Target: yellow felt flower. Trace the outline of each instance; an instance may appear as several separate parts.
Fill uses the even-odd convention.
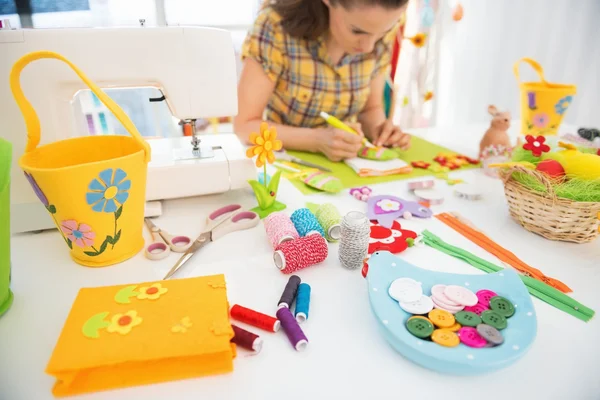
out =
[[[248,158],[256,157],[256,166],[260,168],[268,162],[270,164],[275,161],[274,151],[282,150],[282,142],[277,139],[276,129],[273,127],[269,128],[268,123],[262,122],[260,128],[260,134],[252,133],[250,136],[250,142],[255,146],[253,146],[247,150],[246,154]]]
[[[163,288],[160,283],[155,283],[147,287],[141,287],[138,289],[139,293],[137,297],[138,299],[142,300],[144,299],[155,300],[157,299],[168,291],[168,288]]]
[[[431,100],[434,96],[433,92],[431,91],[429,91],[425,93],[424,97],[424,101],[426,102]]]
[[[136,311],[132,310],[122,314],[116,314],[112,317],[110,325],[107,327],[107,331],[111,333],[118,333],[122,335],[128,334],[132,329],[134,327],[141,324],[143,320],[138,316]]]
[[[420,48],[424,46],[426,42],[427,35],[424,33],[418,33],[412,37],[407,37],[406,39],[410,40],[413,45],[418,48]]]
[[[171,330],[174,333],[186,333],[188,328],[191,328],[193,324],[192,323],[190,318],[188,317],[183,317],[180,322],[172,327]]]

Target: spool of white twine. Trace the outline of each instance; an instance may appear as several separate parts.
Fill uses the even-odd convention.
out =
[[[339,259],[343,267],[350,269],[357,269],[363,267],[363,261],[367,254],[368,250],[370,235],[370,226],[368,218],[364,213],[353,211],[346,214],[341,223],[341,238],[339,248]]]

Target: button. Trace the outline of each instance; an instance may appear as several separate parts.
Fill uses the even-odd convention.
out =
[[[491,290],[483,289],[484,290],[479,290],[476,294],[479,303],[487,307],[489,307],[490,299],[496,296],[497,296],[497,294]]]
[[[489,309],[489,308],[479,303],[474,306],[466,307],[465,306],[464,311],[467,311],[472,312],[480,316],[483,312]]]
[[[507,321],[505,317],[495,311],[490,310],[486,310],[481,314],[481,318],[484,323],[489,325],[499,330],[505,329],[507,326]]]
[[[449,328],[446,328],[449,330],[453,332],[458,332],[462,326],[461,325],[460,323],[456,322],[455,323],[455,324]]]
[[[481,324],[482,320],[479,315],[473,312],[466,311],[462,311],[455,314],[455,318],[457,322],[464,326],[472,327],[476,327],[477,325]]]
[[[477,331],[474,327],[463,327],[459,330],[458,334],[460,341],[467,346],[475,348],[482,348],[486,346],[487,342]]]
[[[513,316],[515,312],[515,308],[513,304],[507,299],[503,297],[499,296],[494,296],[490,301],[490,309],[507,318]]]
[[[400,302],[399,304],[402,309],[407,312],[411,314],[423,315],[429,313],[433,308],[433,302],[428,296],[422,295],[418,301],[414,302]]]
[[[440,328],[448,328],[454,325],[456,321],[455,320],[454,316],[450,313],[446,311],[439,309],[435,309],[429,312],[428,316],[431,322],[436,326]]]
[[[434,304],[434,307],[439,309],[444,310],[452,314],[454,314],[462,310],[465,307],[459,306],[451,306],[444,303],[432,296],[431,297],[431,298]]]
[[[451,285],[445,288],[444,293],[450,300],[460,305],[467,306],[475,306],[478,302],[477,296],[471,291],[461,286]]]
[[[430,337],[434,330],[433,324],[428,320],[424,318],[412,318],[406,323],[407,328],[411,334],[419,338],[425,339]]]
[[[431,322],[427,317],[419,315],[415,315],[417,316],[412,316],[407,320],[409,321],[413,319],[423,319],[431,323]]]
[[[435,300],[439,300],[441,302],[440,304],[452,306],[456,307],[461,305],[453,301],[447,297],[444,293],[446,286],[447,285],[434,285],[431,289],[431,294],[432,296]]]
[[[436,329],[431,336],[432,341],[440,345],[447,347],[455,347],[460,344],[460,340],[456,333],[453,332],[448,329]]]
[[[423,294],[422,288],[420,283],[410,278],[400,278],[393,281],[389,287],[388,292],[391,297],[397,301],[401,302],[405,302],[409,303],[418,301]]]
[[[504,341],[502,334],[495,328],[489,325],[485,324],[479,324],[476,328],[478,333],[486,340],[493,345],[501,345]]]

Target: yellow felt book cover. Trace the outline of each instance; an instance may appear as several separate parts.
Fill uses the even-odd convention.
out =
[[[234,335],[229,319],[229,309],[224,275],[210,276],[126,285],[90,288],[81,288],[74,302],[45,372],[55,377],[57,381],[52,391],[55,396],[64,396],[196,377],[231,372],[235,355],[235,345],[229,342]]]

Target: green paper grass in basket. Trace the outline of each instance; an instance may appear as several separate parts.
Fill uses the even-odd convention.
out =
[[[515,149],[513,153],[512,162],[506,165],[517,164],[546,173],[551,179],[552,187],[557,197],[580,202],[600,202],[600,156],[580,149],[573,145],[560,142],[558,149],[551,149],[545,142],[545,138],[541,136],[537,137],[527,136],[525,145]],[[514,180],[531,189],[544,194],[548,192],[544,184],[533,176],[516,170],[511,176]]]

